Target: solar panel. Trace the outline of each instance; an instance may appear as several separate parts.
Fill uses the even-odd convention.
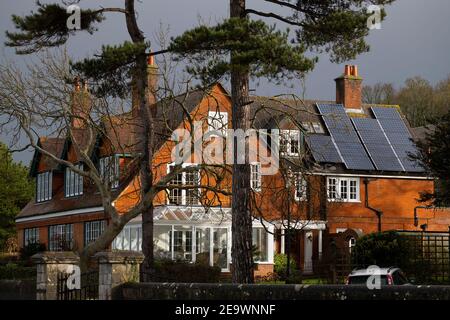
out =
[[[389,142],[376,119],[358,118],[354,118],[352,121],[366,149],[376,168],[381,171],[405,171],[403,167]]]
[[[393,148],[404,168],[408,172],[424,172],[424,169],[414,161],[409,158],[409,153],[416,153],[417,151],[411,139],[412,139],[411,135],[397,109],[395,108],[372,107],[371,109],[384,132],[393,147]]]
[[[321,114],[333,141],[334,141],[347,169],[360,170],[373,170],[375,169],[362,144],[342,104],[317,104],[318,109]]]
[[[343,162],[330,136],[322,135],[318,134],[314,134],[306,137],[306,141],[308,144],[314,158],[317,162],[336,163],[341,163]]]

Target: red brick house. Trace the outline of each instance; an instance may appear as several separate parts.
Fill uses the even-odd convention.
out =
[[[360,235],[382,230],[420,230],[419,225],[426,223],[429,231],[447,231],[450,224],[450,215],[444,210],[417,209],[418,224],[414,215],[419,192],[433,189],[433,178],[427,177],[421,168],[408,160],[407,151],[415,151],[409,137],[415,138],[412,130],[397,106],[376,106],[361,104],[361,80],[355,66],[346,66],[344,74],[336,79],[336,101],[302,101],[298,99],[255,97],[252,104],[254,129],[280,130],[280,164],[294,173],[293,201],[286,201],[288,189],[281,172],[268,176],[261,176],[261,165],[252,162],[251,184],[254,190],[253,206],[254,222],[253,242],[259,252],[257,273],[263,274],[273,270],[274,252],[285,252],[284,230],[290,221],[291,227],[297,230],[291,249],[300,267],[306,272],[312,272],[312,261],[320,258],[324,250],[323,237],[327,234],[340,232],[350,229]],[[87,243],[96,239],[108,222],[102,207],[102,199],[91,183],[36,151],[31,166],[31,176],[37,179],[36,197],[21,212],[16,219],[20,247],[36,240],[47,245],[48,250],[80,249]],[[154,201],[155,209],[155,252],[158,256],[204,262],[221,267],[224,272],[229,271],[231,262],[231,219],[230,198],[223,196],[209,203],[208,209],[191,191],[183,190],[181,186],[203,179],[199,173],[182,173],[172,182],[181,188],[159,193]],[[101,172],[109,164],[114,168],[114,206],[121,212],[125,212],[138,201],[139,181],[132,165],[134,154],[134,137],[129,127],[131,112],[113,118],[113,124],[105,127],[105,135],[97,137],[84,137],[85,133],[72,122],[81,141],[92,146],[92,157]],[[183,102],[193,118],[204,122],[207,128],[218,116],[229,125],[231,120],[231,102],[227,92],[219,83],[205,91],[195,90],[183,96]],[[111,245],[111,250],[140,250],[142,244],[141,218],[136,218],[129,223]],[[79,157],[70,139],[42,137],[38,144],[56,156],[74,163],[79,163]],[[173,141],[162,139],[154,156],[153,170],[156,177],[164,176],[170,170]],[[177,97],[163,107],[160,101],[152,105],[157,119],[169,115],[172,128],[183,127],[187,121],[177,107]],[[61,246],[61,238],[65,244],[67,248]],[[229,176],[225,181],[230,186]]]

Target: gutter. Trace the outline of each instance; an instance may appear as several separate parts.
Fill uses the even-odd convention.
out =
[[[378,220],[378,232],[381,232],[382,230],[382,217],[383,213],[382,210],[375,208],[371,207],[369,204],[369,195],[368,188],[370,181],[370,179],[366,178],[363,181],[363,182],[365,186],[365,207],[370,210],[374,212],[377,216]]]

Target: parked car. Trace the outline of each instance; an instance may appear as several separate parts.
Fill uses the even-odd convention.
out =
[[[379,268],[379,274],[381,278],[381,285],[406,285],[411,284],[407,277],[405,275],[400,268],[394,267],[390,267],[388,268]],[[368,268],[364,269],[356,269],[351,272],[348,276],[346,282],[347,285],[363,285],[367,284],[368,278],[374,274]]]

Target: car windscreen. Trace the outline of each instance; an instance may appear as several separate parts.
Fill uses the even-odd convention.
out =
[[[365,275],[361,276],[350,276],[349,279],[349,284],[358,284],[363,285],[367,284],[367,280],[369,279],[370,275]],[[381,285],[386,285],[388,284],[387,277],[386,275],[382,275],[380,276],[381,280]]]

